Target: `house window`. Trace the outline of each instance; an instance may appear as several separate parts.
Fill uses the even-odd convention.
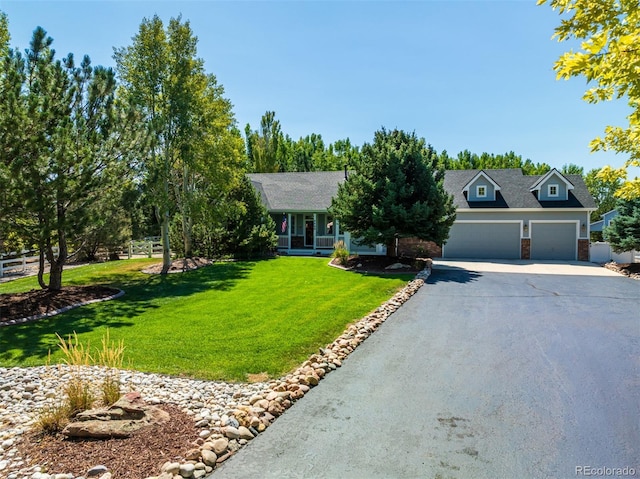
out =
[[[557,197],[558,195],[558,185],[556,184],[552,184],[548,185],[548,196],[551,197]]]
[[[476,186],[476,196],[479,198],[486,198],[487,194],[487,190],[486,185],[480,185]]]

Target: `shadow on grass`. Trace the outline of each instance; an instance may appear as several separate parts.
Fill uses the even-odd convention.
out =
[[[241,279],[246,278],[256,263],[246,261],[238,262],[218,263],[189,272],[164,275],[149,275],[141,273],[95,273],[83,284],[100,284],[124,290],[126,294],[118,299],[81,307],[55,316],[24,324],[0,328],[0,362],[13,363],[20,363],[30,358],[46,359],[50,351],[54,352],[57,348],[58,341],[55,334],[65,337],[74,332],[81,334],[105,327],[112,329],[120,329],[134,325],[135,318],[151,309],[158,309],[162,300],[188,296],[207,291],[230,291]]]
[[[449,266],[443,267],[433,267],[431,274],[427,280],[427,284],[432,284],[446,282],[463,283],[467,283],[475,281],[483,275],[481,273],[474,271],[470,271],[466,269],[453,266]]]

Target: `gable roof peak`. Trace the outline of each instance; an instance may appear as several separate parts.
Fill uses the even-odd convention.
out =
[[[567,179],[565,175],[564,175],[554,167],[550,171],[540,177],[530,188],[531,192],[540,190],[541,185],[554,175],[554,174],[560,178],[560,180],[564,182],[568,190],[574,189],[573,183]]]
[[[493,185],[495,191],[500,191],[501,188],[499,184],[484,170],[479,170],[464,186],[462,190],[464,192],[468,192],[470,187],[478,178],[483,177]]]

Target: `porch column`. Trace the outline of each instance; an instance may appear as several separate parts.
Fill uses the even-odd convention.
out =
[[[291,218],[291,213],[287,214],[287,224],[288,244],[287,251],[290,251],[291,249],[291,225],[292,227]]]
[[[313,215],[313,250],[315,253],[317,246],[317,238],[316,240],[317,232],[317,215],[315,212]]]
[[[339,221],[334,217],[333,221],[334,225],[334,244],[338,241],[339,235]]]

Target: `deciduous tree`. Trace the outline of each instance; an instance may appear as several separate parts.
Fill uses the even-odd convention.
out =
[[[115,61],[127,95],[143,112],[153,140],[150,150],[142,162],[146,185],[157,210],[163,243],[163,273],[167,272],[171,263],[169,229],[172,216],[179,211],[182,224],[183,251],[186,257],[192,256],[192,229],[200,208],[207,207],[202,203],[203,191],[216,187],[223,188],[233,186],[234,173],[241,160],[242,142],[233,117],[231,103],[223,97],[224,91],[213,75],[205,74],[203,61],[197,57],[197,40],[188,21],[183,23],[180,17],[171,19],[166,30],[159,17],[155,16],[151,19],[144,19],[132,45],[115,50]]]
[[[538,0],[538,4],[547,3],[563,17],[553,36],[560,41],[577,40],[581,41],[579,50],[564,53],[553,66],[559,80],[583,75],[591,86],[584,94],[583,99],[591,103],[625,98],[632,112],[627,117],[628,123],[624,126],[606,126],[604,137],[594,139],[590,144],[593,151],[609,150],[629,156],[623,168],[614,169],[610,167],[603,168],[600,173],[603,180],[610,181],[617,179],[625,180],[616,194],[625,198],[640,197],[640,179],[627,179],[628,167],[640,167],[640,7],[637,0]]]
[[[247,148],[248,166],[248,170],[252,172],[271,173],[281,171],[285,171],[286,165],[286,161],[284,147],[284,136],[282,132],[279,120],[275,120],[275,112],[271,111],[267,111],[261,118],[260,129],[252,131],[249,124],[246,125],[245,132]]]
[[[597,210],[591,213],[591,221],[599,221],[604,213],[608,212],[614,209],[616,205],[616,198],[615,193],[621,186],[622,180],[615,178],[609,180],[604,178],[599,175],[601,169],[591,169],[584,177],[585,183],[590,193],[593,197],[598,207]]]

